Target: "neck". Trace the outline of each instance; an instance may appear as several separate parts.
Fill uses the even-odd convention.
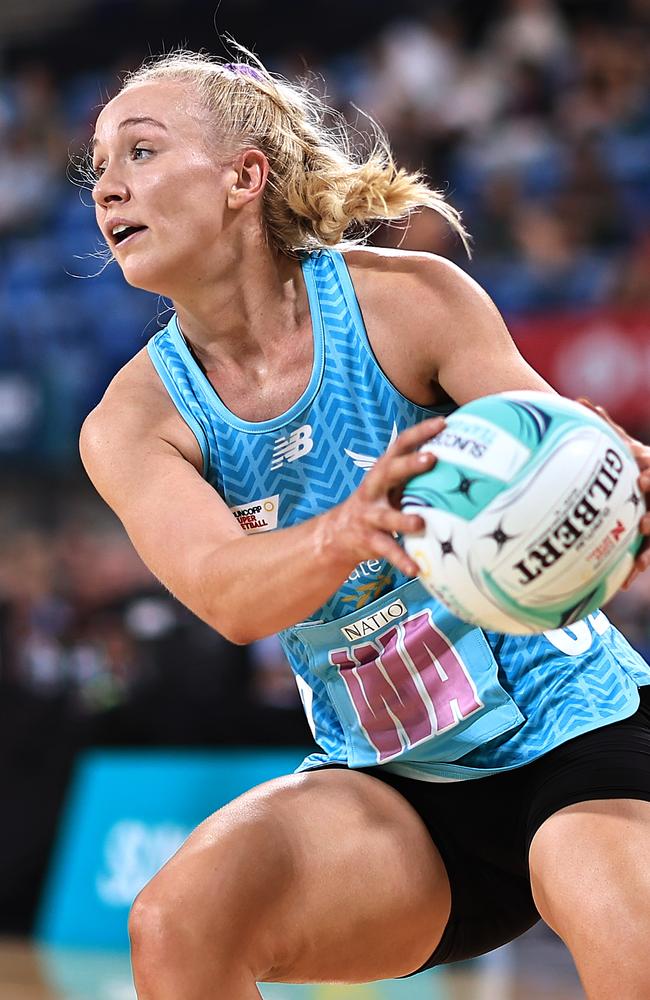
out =
[[[195,354],[206,370],[225,364],[260,363],[274,354],[304,326],[309,316],[309,304],[299,261],[288,257],[266,246],[257,244],[248,254],[240,251],[221,254],[218,269],[212,268],[208,280],[199,279],[192,289],[185,289],[173,300],[180,328]]]

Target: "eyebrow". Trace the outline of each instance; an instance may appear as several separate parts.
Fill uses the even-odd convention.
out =
[[[121,121],[118,125],[118,131],[133,125],[140,125],[144,124],[156,127],[165,131],[168,131],[167,127],[161,122],[154,118],[147,116],[138,116],[134,117],[130,117]],[[92,152],[97,144],[97,140],[94,135],[90,141],[90,148]]]

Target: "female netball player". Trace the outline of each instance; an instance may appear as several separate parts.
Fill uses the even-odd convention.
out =
[[[96,214],[101,231],[128,283],[172,298],[174,318],[117,376],[83,428],[81,449],[90,477],[121,518],[143,559],[179,600],[237,644],[280,632],[321,752],[306,759],[299,774],[267,783],[208,818],[137,898],[131,916],[134,974],[140,1000],[253,1000],[259,981],[364,983],[482,954],[520,934],[541,916],[567,942],[591,1000],[650,997],[650,704],[638,691],[650,682],[650,670],[600,612],[566,630],[525,638],[485,633],[454,618],[425,592],[395,535],[417,531],[422,522],[394,506],[402,484],[433,461],[416,449],[438,431],[451,407],[492,391],[550,388],[519,356],[489,298],[455,266],[432,255],[351,247],[333,250],[355,226],[403,216],[419,205],[438,211],[462,234],[458,215],[419,179],[396,169],[382,143],[364,162],[354,162],[342,141],[324,127],[318,101],[252,63],[218,64],[198,55],[175,53],[140,69],[98,115],[94,145]],[[650,450],[636,445],[642,490],[650,489]]]

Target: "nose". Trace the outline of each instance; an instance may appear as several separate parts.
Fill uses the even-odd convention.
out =
[[[105,207],[112,203],[120,203],[128,201],[129,197],[128,187],[117,176],[115,172],[107,168],[95,184],[92,191],[92,196],[97,206],[101,206]]]

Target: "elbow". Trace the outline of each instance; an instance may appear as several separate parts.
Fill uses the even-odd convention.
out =
[[[229,642],[235,645],[244,646],[249,644],[255,640],[256,636],[251,636],[243,630],[228,628],[224,628],[220,626],[214,626],[221,635]]]
[[[205,621],[217,632],[230,643],[241,646],[247,645],[259,638],[250,628],[246,627],[246,623],[238,620],[223,613],[223,608],[219,612],[209,613],[202,616]]]
[[[281,627],[275,628],[251,628],[251,622],[245,622],[237,625],[228,627],[226,631],[219,630],[229,642],[239,646],[249,645],[254,642],[276,635],[281,631]]]
[[[243,646],[248,644],[253,641],[238,624],[226,620],[223,615],[205,614],[201,616],[206,623],[220,635],[230,643]]]
[[[234,580],[234,574],[224,572],[216,581],[213,573],[198,570],[197,579],[201,581],[210,581],[209,588],[204,584],[196,596],[200,617],[230,643],[241,646],[248,645],[265,634],[256,623],[255,602],[249,598],[250,589],[229,585],[229,581]]]

